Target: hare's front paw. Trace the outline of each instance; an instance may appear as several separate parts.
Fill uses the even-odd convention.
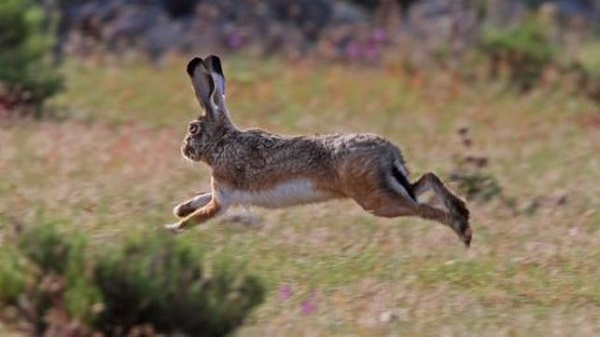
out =
[[[173,210],[173,214],[179,218],[183,218],[192,213],[197,209],[188,203],[190,202],[183,202],[185,203],[178,204]]]
[[[165,228],[171,232],[176,234],[181,232],[183,231],[185,227],[181,222],[177,222],[177,223],[168,224],[164,225]]]

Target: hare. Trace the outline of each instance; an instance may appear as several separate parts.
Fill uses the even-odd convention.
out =
[[[436,221],[449,227],[457,234],[467,248],[470,244],[472,235],[469,223],[469,212],[464,202],[448,190],[434,173],[426,173],[412,184],[409,180],[409,174],[399,149],[385,138],[372,134],[340,134],[305,136],[285,136],[269,133],[262,130],[240,130],[232,122],[225,104],[225,79],[219,57],[211,55],[203,59],[196,57],[188,63],[187,68],[195,93],[204,113],[190,123],[180,151],[188,160],[206,163],[212,170],[211,191],[200,194],[176,206],[173,211],[180,221],[164,226],[175,233],[200,224],[223,213],[232,205],[250,205],[268,208],[276,208],[339,198],[351,198],[365,210],[377,216],[386,217],[413,216]],[[428,190],[432,191],[442,204],[444,209],[420,201],[419,197]]]

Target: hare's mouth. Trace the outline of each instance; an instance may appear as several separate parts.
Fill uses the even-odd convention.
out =
[[[184,144],[184,146],[182,148],[182,155],[186,158],[193,161],[197,161],[200,159],[199,158],[194,148],[186,144]]]
[[[194,150],[190,148],[187,148],[185,152],[184,151],[184,156],[193,161],[198,161],[199,158],[197,156]]]

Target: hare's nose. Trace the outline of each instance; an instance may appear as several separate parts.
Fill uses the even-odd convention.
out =
[[[188,158],[193,160],[195,159],[195,155],[193,150],[188,146],[185,146],[183,150],[183,152],[184,156]]]

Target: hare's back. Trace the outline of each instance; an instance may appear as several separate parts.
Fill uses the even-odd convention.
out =
[[[369,161],[376,161],[381,160],[385,161],[397,159],[403,163],[402,155],[398,147],[386,139],[375,134],[341,134],[337,135],[331,135],[323,140],[331,148],[332,156],[335,161],[353,160],[362,158]]]

